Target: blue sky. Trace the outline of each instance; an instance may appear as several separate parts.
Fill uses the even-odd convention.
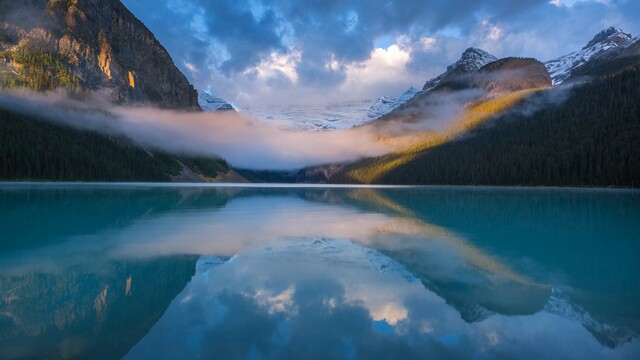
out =
[[[411,85],[420,87],[431,77],[440,73],[469,46],[481,47],[499,57],[512,56],[534,57],[545,61],[582,48],[598,31],[610,26],[619,27],[635,36],[640,33],[640,0],[446,0],[305,0],[122,0],[125,5],[150,28],[170,53],[177,65],[198,89],[209,89],[216,95],[243,106],[294,103],[319,103],[343,100],[374,99],[383,95],[398,95]]]

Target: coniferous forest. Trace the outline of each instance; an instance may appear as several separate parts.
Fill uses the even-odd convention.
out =
[[[530,99],[473,132],[457,139],[426,150],[412,160],[385,172],[377,178],[368,178],[368,182],[386,184],[440,184],[475,185],[573,186],[584,187],[639,187],[640,181],[640,66],[635,66],[618,74],[563,90],[571,92],[565,102],[555,105],[542,106],[531,115],[531,107],[541,103],[544,98],[562,94],[546,93],[533,94]],[[354,174],[367,180],[367,174],[362,174],[363,169],[374,169],[384,166],[384,158],[372,158],[349,166],[332,178],[332,182],[358,182]]]
[[[219,174],[228,172],[229,166],[222,160],[176,156],[159,151],[150,151],[137,146],[126,139],[116,138],[88,131],[78,130],[0,109],[0,154],[0,180],[79,181],[170,181],[172,176],[180,175],[184,164],[198,174],[213,178]]]

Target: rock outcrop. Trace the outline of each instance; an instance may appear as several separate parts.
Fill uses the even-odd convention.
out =
[[[16,1],[0,0],[0,49],[2,53],[0,67],[0,78],[5,86],[25,86],[41,90],[63,87],[70,84],[123,105],[143,104],[172,109],[191,110],[200,110],[197,92],[174,64],[169,54],[145,25],[141,22],[118,0],[34,0]],[[44,75],[35,70],[30,71],[28,61],[35,58],[49,67]]]

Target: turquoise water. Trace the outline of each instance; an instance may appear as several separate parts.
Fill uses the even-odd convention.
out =
[[[458,188],[217,187],[85,184],[0,184],[0,359],[62,358],[153,359],[211,358],[220,359],[410,359],[415,358],[640,359],[640,192],[597,190]]]

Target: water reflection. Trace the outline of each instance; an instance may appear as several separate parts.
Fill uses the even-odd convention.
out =
[[[638,335],[640,329],[639,235],[640,195],[632,192],[597,192],[473,189],[273,189],[176,187],[6,186],[0,189],[0,296],[0,357],[17,358],[40,353],[57,353],[60,357],[89,356],[143,358],[353,358],[496,357],[632,357],[640,354]],[[43,291],[53,285],[60,293]],[[137,266],[148,270],[125,270]]]

